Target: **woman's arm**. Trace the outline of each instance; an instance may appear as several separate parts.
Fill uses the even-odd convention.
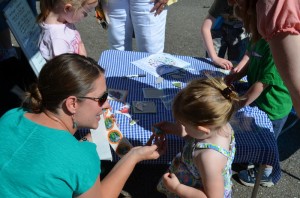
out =
[[[93,186],[86,192],[79,196],[81,198],[93,198],[97,197],[106,198],[116,198],[118,197],[128,178],[132,172],[134,168],[137,163],[143,160],[156,159],[160,156],[160,151],[156,151],[158,147],[155,145],[150,146],[138,147],[132,148],[125,156],[124,155],[104,179],[100,183],[100,178],[98,178]]]

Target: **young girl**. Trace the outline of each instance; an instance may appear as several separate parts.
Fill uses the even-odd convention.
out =
[[[38,16],[38,21],[42,29],[39,44],[39,48],[42,55],[47,61],[58,55],[65,53],[74,53],[86,56],[86,50],[82,41],[79,33],[73,23],[79,22],[88,15],[88,12],[92,11],[97,6],[98,2],[97,0],[40,0],[40,8],[41,12]]]
[[[228,122],[235,111],[236,105],[240,99],[237,93],[227,86],[223,80],[210,77],[201,79],[194,80],[187,85],[187,87],[180,91],[175,98],[173,105],[173,113],[177,123],[162,122],[154,125],[167,134],[174,134],[185,138],[186,142],[182,152],[177,155],[173,160],[168,173],[164,174],[157,187],[160,192],[164,193],[169,197],[231,197],[231,165],[234,158],[235,150],[235,141],[232,128]]]

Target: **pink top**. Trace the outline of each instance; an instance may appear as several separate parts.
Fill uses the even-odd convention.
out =
[[[42,29],[41,36],[40,34],[39,48],[42,55],[46,60],[49,60],[58,55],[65,53],[74,53],[79,54],[79,46],[82,41],[79,33],[76,28],[74,24],[66,23],[68,24],[49,24],[41,23],[40,25]]]
[[[263,36],[264,39],[269,40],[278,33],[283,32],[287,32],[296,35],[300,34],[300,0],[258,0],[256,5],[257,17],[257,24],[259,33]]]

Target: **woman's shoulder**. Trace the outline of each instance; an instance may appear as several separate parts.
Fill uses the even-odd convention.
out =
[[[9,110],[0,118],[0,122],[3,121],[3,122],[10,121],[20,118],[26,111],[25,109],[18,107],[20,108],[14,108],[10,110]]]

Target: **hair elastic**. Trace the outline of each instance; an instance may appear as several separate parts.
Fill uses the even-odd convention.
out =
[[[230,95],[232,94],[233,90],[233,86],[231,85],[227,87],[221,91],[222,95],[227,99],[230,99]]]

